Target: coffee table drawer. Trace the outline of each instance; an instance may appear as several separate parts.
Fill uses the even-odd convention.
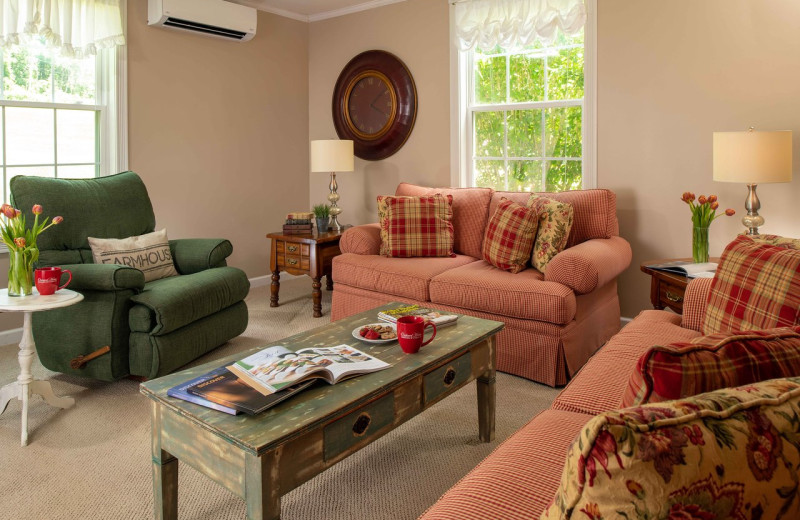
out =
[[[389,394],[358,409],[344,416],[325,426],[323,434],[324,444],[324,460],[329,460],[346,451],[352,447],[365,441],[380,433],[387,426],[392,425],[394,418],[394,394]]]
[[[461,356],[424,376],[424,394],[426,403],[434,401],[447,393],[453,388],[457,387],[471,376],[471,362],[470,353],[468,352]]]

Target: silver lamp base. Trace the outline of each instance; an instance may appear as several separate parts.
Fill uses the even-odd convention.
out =
[[[745,209],[747,210],[747,214],[742,218],[742,222],[745,227],[748,228],[747,235],[758,235],[759,231],[758,228],[763,225],[765,221],[763,217],[758,214],[758,209],[762,208],[756,192],[757,184],[747,184],[748,190],[748,195],[745,202]]]
[[[336,181],[336,176],[335,172],[331,172],[331,180],[329,186],[329,193],[328,197],[331,207],[329,212],[331,219],[329,225],[329,229],[338,232],[342,232],[343,226],[338,222],[338,217],[341,213],[342,209],[338,207],[338,202],[340,198],[337,192],[338,188],[338,185]]]

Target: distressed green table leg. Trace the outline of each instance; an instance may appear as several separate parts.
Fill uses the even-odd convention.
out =
[[[279,467],[275,450],[271,450],[259,457],[248,453],[245,457],[245,497],[248,520],[280,520],[280,494]]]
[[[152,408],[151,442],[152,446],[152,471],[154,499],[154,519],[159,520],[177,520],[178,490],[178,460],[169,453],[161,448],[161,408],[159,404],[154,402]]]
[[[495,338],[492,337],[487,340],[489,352],[489,368],[480,376],[476,379],[479,423],[479,437],[482,442],[491,442],[495,436],[495,423],[496,391],[495,387],[496,379],[496,359]]]

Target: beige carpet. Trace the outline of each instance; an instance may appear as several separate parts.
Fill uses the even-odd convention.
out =
[[[138,383],[129,379],[107,384],[48,372],[36,361],[33,368],[36,377],[50,379],[57,394],[74,396],[78,403],[67,411],[49,407],[37,396],[32,399],[29,417],[30,445],[24,448],[19,446],[20,402],[12,401],[0,421],[0,518],[25,520],[90,519],[152,519],[152,496],[149,445],[149,400],[138,393]],[[497,374],[497,440],[487,445],[478,441],[475,384],[470,385],[282,498],[282,519],[414,519],[497,446],[503,440],[551,403],[558,391],[513,376]],[[250,324],[245,334],[197,361],[203,363],[327,323],[329,319],[330,294],[324,291],[323,318],[311,319],[310,279],[296,277],[281,284],[282,307],[270,308],[267,286],[253,290],[247,300],[250,311]],[[179,518],[184,519],[244,519],[247,514],[242,500],[188,467],[181,465],[179,481]],[[0,347],[0,386],[15,379],[18,372],[15,346]]]

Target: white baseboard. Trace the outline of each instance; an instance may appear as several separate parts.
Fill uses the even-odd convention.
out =
[[[271,274],[255,277],[249,279],[251,289],[266,286],[271,284]],[[287,280],[292,279],[298,277],[285,272],[281,272],[280,275],[281,280]]]
[[[622,328],[626,326],[627,324],[631,322],[633,318],[625,317],[621,317],[620,320],[620,328]]]

